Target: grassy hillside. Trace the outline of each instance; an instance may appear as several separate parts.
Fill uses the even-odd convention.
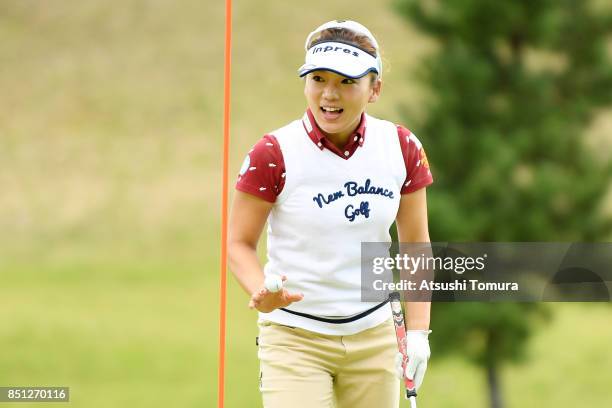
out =
[[[0,308],[0,385],[70,385],[73,407],[211,407],[215,405],[218,296],[223,34],[223,2],[132,0],[116,3],[93,0],[87,2],[4,0],[0,4]],[[420,115],[424,92],[407,74],[433,46],[393,14],[387,1],[375,5],[364,1],[297,4],[273,1],[235,1],[231,170],[235,174],[246,151],[263,133],[303,113],[302,84],[294,74],[303,57],[302,45],[307,32],[321,22],[340,17],[362,20],[376,33],[384,48],[386,85],[381,101],[371,107],[371,113],[399,121],[401,104]],[[612,338],[609,307],[578,305],[556,305],[558,319],[538,335],[532,346],[533,361],[504,372],[510,406],[555,406],[580,391],[588,406],[604,406],[609,400],[604,379],[612,374],[612,362],[606,348]],[[255,313],[246,310],[246,296],[230,280],[228,320],[227,407],[258,407]],[[459,360],[435,361],[435,352],[422,397],[427,407],[484,406],[482,376]],[[574,375],[571,384],[559,385],[568,373]]]

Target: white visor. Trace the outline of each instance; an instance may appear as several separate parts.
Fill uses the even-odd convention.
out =
[[[312,71],[319,69],[335,72],[348,77],[357,78],[364,76],[369,72],[376,72],[379,78],[382,78],[382,62],[378,43],[370,31],[364,26],[358,22],[347,20],[334,20],[323,24],[317,28],[307,36],[305,43],[305,48],[306,52],[305,63],[298,71],[299,75],[302,77]],[[347,45],[341,42],[337,45],[338,41],[334,41],[330,39],[327,43],[323,42],[309,49],[312,39],[325,30],[334,28],[339,29],[346,29],[367,37],[370,41],[376,50],[376,58],[353,45]],[[339,46],[350,49],[356,49],[360,56],[358,60],[355,58],[350,58],[348,50],[345,55],[329,50],[323,53],[318,52],[314,54],[313,49],[323,44],[329,45],[331,43],[335,44],[334,47]],[[342,53],[345,50],[337,50]],[[374,58],[373,63],[370,58]]]
[[[351,78],[360,78],[371,72],[375,72],[380,75],[379,60],[362,49],[346,43],[329,41],[331,42],[322,42],[311,47],[306,53],[305,64],[300,67],[298,71],[300,78],[311,72],[318,70],[323,70],[330,71]]]

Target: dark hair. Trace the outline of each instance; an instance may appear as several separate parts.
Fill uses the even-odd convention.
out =
[[[377,57],[378,51],[370,39],[366,36],[345,28],[330,28],[322,31],[317,35],[319,36],[313,38],[308,46],[310,48],[318,43],[330,41],[335,41],[347,43],[361,49],[374,57]]]

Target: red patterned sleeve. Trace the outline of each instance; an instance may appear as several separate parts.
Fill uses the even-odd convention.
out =
[[[425,151],[417,137],[405,127],[397,125],[398,135],[406,169],[407,176],[405,181],[401,190],[401,194],[406,194],[416,191],[433,183],[433,179]]]
[[[242,165],[235,188],[240,191],[254,195],[267,201],[274,203],[284,187],[285,167],[281,150],[276,138],[272,135],[266,135],[259,140],[246,156]]]

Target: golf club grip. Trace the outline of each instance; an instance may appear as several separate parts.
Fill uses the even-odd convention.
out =
[[[408,379],[405,375],[405,371],[408,360],[406,352],[407,349],[406,344],[406,332],[403,313],[401,307],[400,297],[399,293],[395,292],[389,295],[389,302],[391,306],[398,348],[403,357],[402,370],[406,392],[406,398],[416,397],[417,395],[413,380]]]

